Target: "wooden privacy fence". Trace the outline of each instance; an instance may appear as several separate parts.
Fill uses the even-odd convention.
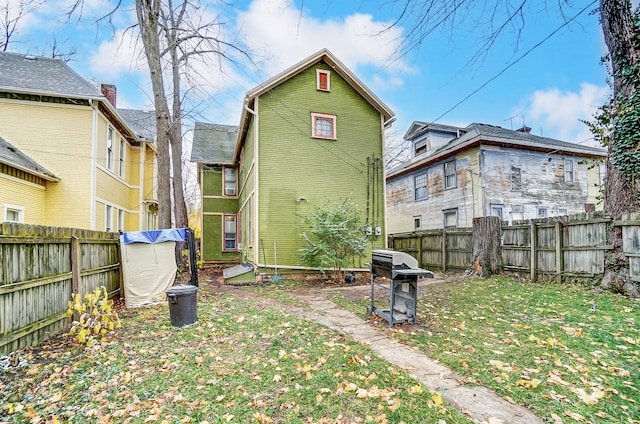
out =
[[[624,254],[628,257],[630,266],[629,274],[632,281],[640,281],[640,214],[626,214],[620,220],[614,221],[602,213],[587,213],[577,215],[522,221],[517,221],[510,225],[504,223],[500,226],[500,265],[502,270],[528,274],[533,282],[542,277],[562,278],[564,276],[595,277],[604,275],[606,252],[614,248],[608,238],[610,226],[622,226]],[[418,259],[421,267],[432,270],[451,271],[469,269],[474,259],[473,228],[449,228],[389,235],[388,248],[409,253]]]
[[[120,295],[121,282],[119,241],[118,234],[85,230],[2,223],[0,230],[0,353],[5,354],[26,346],[36,345],[51,335],[60,331],[69,323],[66,315],[67,305],[72,293],[86,293],[104,285],[111,296]]]

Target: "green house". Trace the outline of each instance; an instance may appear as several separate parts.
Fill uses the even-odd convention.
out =
[[[310,216],[316,207],[340,203],[349,198],[366,221],[364,228],[372,249],[384,248],[386,237],[383,152],[384,131],[393,121],[393,112],[328,50],[324,49],[272,78],[247,93],[239,127],[197,123],[194,132],[192,160],[198,163],[199,181],[202,197],[202,230],[201,257],[206,262],[245,262],[261,270],[278,268],[279,272],[308,270],[300,260],[300,250],[305,244],[301,233],[307,229],[303,217]],[[365,269],[366,258],[352,263],[353,270]]]

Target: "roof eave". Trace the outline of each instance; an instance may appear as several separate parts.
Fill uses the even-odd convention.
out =
[[[499,137],[483,136],[478,135],[462,142],[437,152],[419,161],[410,164],[394,173],[387,176],[387,180],[391,180],[410,173],[416,170],[442,160],[464,150],[474,147],[478,147],[482,145],[494,145],[508,147],[513,147],[528,148],[527,150],[537,151],[558,154],[570,154],[587,158],[592,157],[606,157],[606,153],[599,154],[581,149],[573,149],[568,146],[547,146],[536,143],[519,140],[504,139]]]
[[[0,163],[3,163],[12,167],[28,173],[30,174],[51,182],[57,182],[61,181],[61,179],[51,174],[44,173],[22,166],[10,161],[0,159]]]

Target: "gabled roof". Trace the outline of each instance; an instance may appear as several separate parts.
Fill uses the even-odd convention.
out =
[[[534,151],[544,152],[550,154],[567,155],[588,158],[603,157],[607,156],[606,150],[577,144],[531,134],[527,132],[513,130],[491,125],[479,123],[473,123],[461,130],[462,134],[424,158],[415,162],[411,160],[395,168],[388,173],[388,179],[392,179],[438,162],[465,150],[483,145],[492,145]]]
[[[22,54],[2,52],[0,56],[0,90],[16,92],[33,93],[66,97],[87,98],[104,98],[100,91],[70,68],[67,64],[60,60],[43,57],[30,56]]]
[[[312,66],[320,62],[324,62],[328,65],[349,84],[381,114],[384,122],[389,120],[396,114],[386,105],[352,72],[327,49],[325,48],[310,56],[247,92],[244,102],[247,107],[252,108],[256,98]],[[242,111],[240,122],[241,137],[247,131],[250,120],[250,114],[245,107]],[[236,148],[238,153],[241,146],[239,142]]]
[[[133,130],[137,138],[145,141],[152,142],[156,141],[156,115],[154,111],[146,111],[134,109],[123,109],[117,108],[118,113],[129,127]]]
[[[414,138],[414,136],[426,131],[427,130],[433,130],[453,133],[462,132],[464,131],[464,128],[459,127],[455,126],[442,124],[425,122],[421,121],[414,121],[409,129],[405,134],[404,139],[407,140]]]
[[[124,130],[146,141],[155,141],[155,116],[151,127],[144,119],[140,121],[144,114],[149,114],[153,117],[153,112],[136,111],[140,114],[129,113],[126,118],[120,113],[124,109],[117,110],[107,99],[99,89],[74,71],[71,67],[61,60],[37,56],[32,56],[16,53],[0,52],[0,91],[24,94],[33,94],[45,96],[87,100],[99,102],[104,113],[105,108],[110,116],[116,121],[123,125]],[[152,129],[152,133],[148,131]]]
[[[51,182],[57,182],[61,180],[52,173],[25,154],[3,138],[0,136],[0,162],[37,176]]]
[[[233,164],[234,160],[234,151],[238,133],[238,127],[234,126],[196,122],[194,129],[191,157],[192,162],[215,164]]]

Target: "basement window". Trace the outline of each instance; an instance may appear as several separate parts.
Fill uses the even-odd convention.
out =
[[[445,228],[457,227],[458,223],[457,221],[458,219],[457,213],[459,209],[455,208],[454,209],[450,209],[446,210],[443,211],[444,225]]]

